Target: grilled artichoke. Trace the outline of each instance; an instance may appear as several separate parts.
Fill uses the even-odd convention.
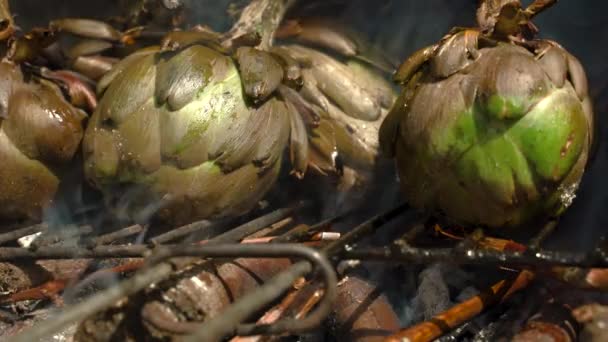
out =
[[[0,0],[0,40],[3,58],[0,62],[0,220],[40,220],[44,210],[52,204],[56,196],[63,173],[68,167],[80,145],[83,134],[83,122],[86,117],[86,113],[74,107],[66,98],[57,84],[48,80],[32,70],[32,65],[24,73],[20,65],[25,50],[32,54],[34,49],[26,49],[40,42],[42,31],[35,31],[20,37],[14,37],[15,28],[8,1]]]
[[[372,168],[377,149],[377,129],[394,98],[390,85],[361,64],[345,64],[317,51],[299,46],[270,47],[266,50],[240,45],[239,39],[224,42],[214,31],[200,30],[171,32],[161,43],[161,47],[142,50],[123,60],[99,82],[98,93],[103,96],[87,130],[84,142],[85,170],[88,179],[105,193],[107,198],[119,202],[115,207],[127,208],[126,216],[133,218],[136,211],[147,215],[156,211],[161,219],[174,223],[183,223],[195,220],[239,215],[251,209],[268,191],[277,179],[283,153],[288,147],[294,176],[303,178],[309,165],[325,174],[342,168],[342,160],[349,166]]]
[[[36,78],[25,81],[20,68],[11,62],[3,61],[0,66],[0,219],[40,219],[44,209],[51,205],[56,194],[60,181],[61,170],[69,164],[79,147],[84,130],[82,124],[87,115],[67,102],[59,88],[51,82]]]
[[[290,117],[285,102],[272,94],[274,89],[264,86],[247,86],[255,80],[255,69],[282,75],[282,68],[265,59],[253,57],[246,51],[241,53],[250,57],[249,65],[241,65],[241,73],[233,59],[207,46],[194,44],[171,51],[160,51],[156,48],[149,48],[133,54],[122,61],[100,81],[98,91],[104,94],[87,128],[83,145],[86,177],[110,198],[118,199],[121,207],[127,207],[129,217],[145,208],[157,211],[161,219],[175,223],[182,223],[203,218],[214,218],[241,214],[250,209],[261,199],[274,183],[278,175],[282,154],[290,135]],[[256,97],[245,94],[244,89],[254,89]]]
[[[571,204],[585,168],[593,138],[594,123],[585,73],[579,61],[553,41],[520,39],[530,27],[528,21],[536,12],[521,9],[517,1],[502,1],[500,6],[482,7],[481,11],[491,9],[496,12],[479,14],[481,30],[467,29],[446,36],[439,44],[419,51],[399,69],[396,77],[405,85],[402,94],[381,128],[381,146],[387,154],[396,158],[402,188],[410,202],[418,208],[442,212],[457,223],[498,227],[518,226],[559,214]],[[512,6],[521,16],[503,16],[507,12],[503,6]]]

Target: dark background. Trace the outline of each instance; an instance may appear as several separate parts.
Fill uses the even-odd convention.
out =
[[[581,60],[587,71],[590,81],[590,90],[593,97],[600,127],[600,144],[598,152],[590,167],[574,205],[563,218],[559,236],[552,243],[568,249],[588,248],[602,235],[608,233],[608,186],[606,179],[608,172],[608,150],[606,144],[608,101],[608,24],[606,17],[608,2],[596,0],[561,0],[555,7],[539,16],[535,22],[541,30],[541,37],[549,38],[557,41]],[[320,0],[325,14],[341,18],[357,29],[367,34],[371,41],[397,60],[403,60],[413,51],[437,41],[453,26],[472,26],[477,0]],[[51,18],[70,16],[101,18],[116,14],[115,0],[9,0],[19,25],[25,29],[33,25],[43,25]],[[218,30],[224,30],[229,27],[231,18],[225,14],[231,0],[184,0],[190,7],[190,21],[204,23]],[[310,5],[311,1],[301,0],[302,5]],[[241,0],[236,3],[245,3]]]

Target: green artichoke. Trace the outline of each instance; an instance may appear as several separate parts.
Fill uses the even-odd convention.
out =
[[[289,109],[283,100],[273,95],[277,74],[279,82],[283,72],[279,65],[268,61],[251,48],[237,52],[235,59],[204,45],[190,44],[173,51],[160,51],[156,48],[149,48],[133,54],[122,61],[100,81],[98,90],[103,96],[88,126],[83,144],[86,177],[110,199],[117,199],[130,217],[146,208],[157,212],[160,218],[168,222],[183,223],[198,219],[216,218],[241,214],[251,209],[266,194],[278,176],[282,155],[290,137],[290,120]],[[248,61],[238,69],[235,61]]]
[[[440,212],[460,224],[494,227],[513,227],[558,215],[571,204],[585,168],[593,138],[593,117],[585,73],[579,61],[555,42],[538,40],[523,44],[502,39],[497,26],[493,36],[485,36],[476,30],[465,30],[448,36],[437,45],[421,50],[402,66],[398,75],[404,83],[404,90],[380,130],[381,145],[386,154],[395,157],[402,189],[411,203],[421,209]],[[514,29],[499,18],[500,28]]]
[[[0,219],[14,220],[23,219],[40,220],[44,209],[51,205],[58,189],[63,168],[68,167],[80,145],[83,134],[83,121],[86,117],[85,113],[68,103],[58,86],[48,81],[34,77],[26,81],[20,67],[8,61],[2,61],[0,67]]]

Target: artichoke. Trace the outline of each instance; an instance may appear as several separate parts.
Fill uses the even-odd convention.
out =
[[[199,219],[210,219],[240,215],[251,209],[273,186],[279,173],[283,153],[288,147],[294,176],[303,178],[309,165],[325,174],[339,171],[343,162],[353,167],[371,167],[378,149],[377,133],[381,120],[395,97],[389,84],[359,62],[343,63],[317,51],[300,46],[274,46],[266,50],[241,45],[249,39],[222,40],[219,34],[199,27],[192,31],[177,31],[169,33],[158,46],[141,50],[124,59],[99,81],[98,92],[103,97],[90,122],[84,139],[85,173],[90,182],[103,191],[113,207],[126,208],[125,217],[146,219],[151,214],[171,223],[184,223]]]
[[[495,11],[491,13],[478,13],[481,29],[457,29],[436,45],[420,50],[400,68],[396,78],[404,84],[404,90],[381,128],[380,137],[382,148],[387,155],[395,157],[402,189],[411,204],[421,209],[440,212],[459,224],[495,227],[515,227],[561,214],[571,203],[586,166],[593,135],[594,122],[585,73],[578,60],[557,43],[546,40],[525,40],[530,26],[529,19],[538,12],[538,6],[522,10],[517,1],[494,1],[491,6],[482,5],[480,11]],[[507,12],[503,6],[511,6],[519,15],[502,17]]]
[[[56,197],[62,177],[73,165],[72,160],[80,146],[83,133],[83,122],[87,117],[86,113],[73,106],[55,81],[42,75],[30,64],[22,70],[21,63],[31,57],[37,57],[38,47],[46,46],[49,37],[44,30],[35,30],[22,36],[14,36],[15,28],[8,1],[0,0],[0,40],[4,47],[2,52],[4,57],[0,63],[0,221],[40,220],[46,208],[50,207]]]
[[[235,59],[203,44],[187,44],[172,51],[163,51],[153,47],[135,53],[121,61],[99,83],[98,90],[103,96],[88,125],[83,144],[86,177],[110,199],[117,200],[120,207],[127,208],[127,215],[133,217],[135,213],[158,213],[158,217],[168,222],[183,223],[198,219],[217,218],[242,214],[257,204],[274,183],[278,175],[283,152],[290,136],[290,116],[286,103],[273,94],[277,74],[280,82],[283,71],[277,63],[262,56],[263,52],[248,48],[237,52]],[[248,61],[238,70],[236,61]],[[245,88],[253,92],[246,95]]]
[[[21,219],[40,220],[43,210],[51,205],[58,189],[61,179],[62,170],[68,167],[80,145],[83,134],[83,121],[86,117],[85,113],[68,103],[58,86],[46,80],[33,77],[26,81],[20,67],[8,61],[1,61],[0,66],[0,187],[0,219],[16,220]]]

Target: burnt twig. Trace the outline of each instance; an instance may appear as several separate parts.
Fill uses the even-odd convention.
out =
[[[497,265],[549,267],[554,266],[573,266],[587,268],[608,268],[608,258],[600,256],[596,252],[586,253],[579,253],[555,251],[521,252],[517,252],[471,249],[439,248],[426,249],[407,246],[396,246],[394,247],[364,248],[344,252],[340,255],[342,259],[350,260],[387,261],[423,264],[438,262],[445,262],[461,264]]]
[[[26,236],[42,232],[48,230],[48,225],[44,223],[41,223],[30,226],[14,230],[6,233],[0,234],[0,245],[9,242],[14,241],[23,237]]]
[[[467,300],[437,315],[430,320],[411,327],[391,336],[386,340],[392,342],[405,341],[420,342],[431,341],[439,337],[473,318],[494,304],[502,302],[508,299],[516,292],[526,287],[531,282],[534,277],[534,273],[524,270],[517,275],[514,279],[500,281],[482,293]]]
[[[140,225],[136,224],[128,227],[123,228],[117,231],[96,237],[92,239],[92,243],[97,246],[104,245],[141,233],[144,229],[144,227]]]

